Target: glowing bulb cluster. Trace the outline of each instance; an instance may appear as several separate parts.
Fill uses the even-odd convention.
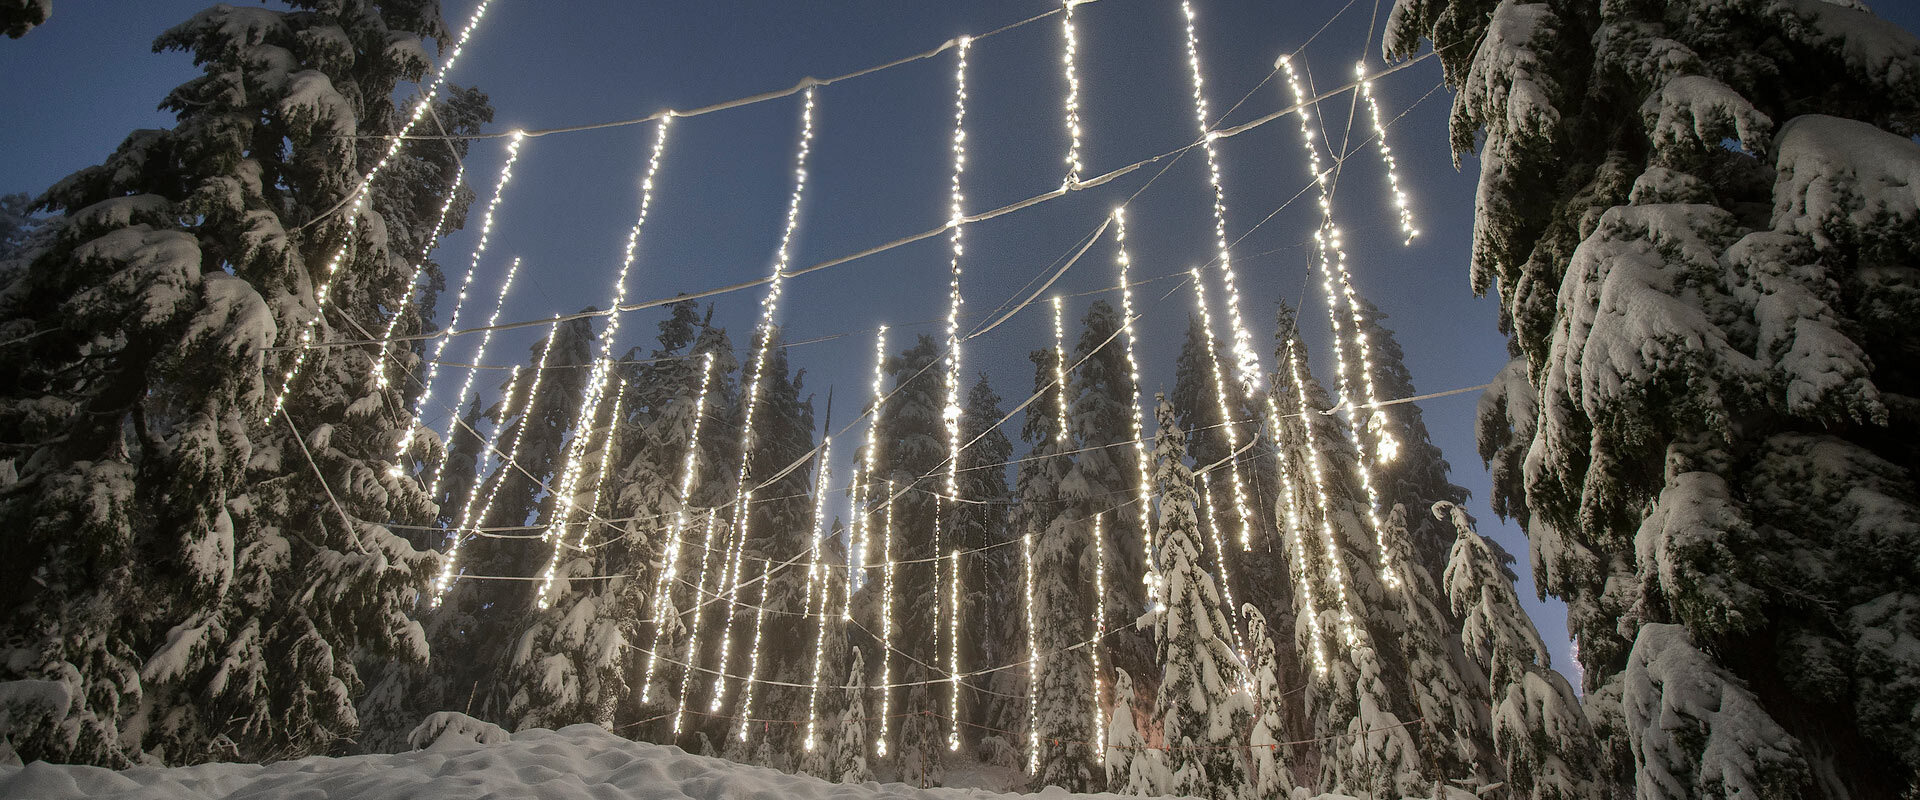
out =
[[[1419,234],[1410,205],[1409,197],[1402,188],[1397,165],[1397,160],[1388,142],[1386,129],[1373,88],[1373,81],[1368,78],[1365,63],[1356,63],[1356,75],[1359,79],[1361,96],[1367,107],[1381,159],[1386,171],[1388,186],[1404,237],[1403,244],[1410,244]]]
[[[483,502],[474,505],[484,481],[476,481],[463,508],[458,525],[452,535],[441,573],[434,583],[432,605],[437,608],[456,575],[461,534],[470,529],[476,530],[490,512],[497,495],[515,464],[528,427],[523,417],[535,407],[560,321],[556,317],[549,327],[541,355],[528,386],[526,400],[522,408],[523,422],[516,431],[512,442],[499,464],[497,475]],[[493,427],[490,438],[495,443],[509,416],[510,408],[520,372],[516,370],[510,380],[498,422]],[[487,452],[497,452],[490,442]]]
[[[958,751],[960,746],[960,736],[958,731],[960,684],[959,651],[958,643],[959,633],[959,619],[962,615],[960,604],[960,549],[950,549],[950,559],[948,588],[949,596],[948,635],[947,639],[949,683],[949,724],[948,751]]]
[[[1105,713],[1104,684],[1101,669],[1101,651],[1103,647],[1105,628],[1105,546],[1101,513],[1095,513],[1093,520],[1092,540],[1094,568],[1094,584],[1093,641],[1089,650],[1090,656],[1093,688],[1092,711],[1095,734],[1093,739],[1096,762],[1105,764]]]
[[[1330,172],[1324,170],[1304,109],[1300,115],[1301,140],[1318,188],[1323,222],[1315,234],[1317,258],[1331,329],[1342,406],[1349,412],[1360,463],[1359,476],[1368,499],[1367,518],[1374,534],[1382,581],[1388,588],[1398,588],[1400,581],[1380,516],[1383,501],[1372,475],[1378,463],[1393,460],[1398,446],[1386,428],[1375,388],[1370,348],[1357,293],[1353,290],[1341,234],[1334,220]],[[1296,104],[1304,107],[1308,97],[1290,57],[1282,55],[1277,63],[1286,74],[1288,86]],[[1363,418],[1355,401],[1355,372],[1363,390],[1366,413]],[[1343,322],[1340,309],[1344,301],[1348,319]]]
[[[492,328],[498,323],[508,295],[522,261],[516,257],[511,262],[499,290],[495,307],[487,322],[487,327],[473,357],[473,363],[469,365],[459,391],[453,398],[453,413],[450,413],[445,433],[441,439],[449,445],[441,449],[441,456],[432,470],[427,494],[430,498],[438,496],[446,464],[452,453],[451,443],[455,432],[460,423],[458,409],[471,390],[487,351],[493,332]]]
[[[1115,223],[1117,252],[1116,263],[1122,303],[1122,330],[1130,383],[1131,429],[1137,476],[1137,501],[1139,505],[1141,535],[1146,575],[1154,574],[1154,547],[1151,514],[1151,499],[1152,485],[1150,459],[1145,435],[1141,397],[1141,376],[1137,358],[1133,323],[1134,313],[1130,280],[1130,258],[1126,245],[1126,216],[1124,206],[1115,208],[1112,217]],[[1148,606],[1157,601],[1158,582],[1147,581]],[[1100,755],[1104,761],[1104,747]]]
[[[656,572],[656,584],[652,606],[656,622],[652,645],[647,658],[640,699],[642,705],[648,702],[664,633],[668,627],[664,616],[674,581],[677,577],[682,537],[687,523],[686,514],[697,465],[707,397],[714,360],[714,352],[708,351],[703,356],[698,388],[693,409],[693,425],[683,464],[683,471],[676,499],[679,505],[668,528],[668,545]]]
[[[305,323],[297,339],[298,348],[269,405],[270,410],[262,420],[269,420],[282,409],[289,393],[310,352],[314,333],[326,312],[331,293],[331,286],[348,254],[361,213],[369,204],[371,185],[393,160],[415,126],[423,119],[445,84],[447,74],[453,69],[471,36],[487,12],[492,0],[481,0],[456,38],[446,60],[415,104],[405,123],[389,138],[387,149],[350,194],[345,215],[346,231],[339,246],[328,260],[315,293],[316,311]]]
[[[1237,374],[1248,394],[1253,393],[1259,373],[1257,358],[1251,344],[1251,336],[1242,320],[1239,309],[1240,304],[1226,231],[1226,204],[1219,161],[1214,142],[1217,135],[1210,129],[1196,26],[1197,18],[1191,0],[1183,0],[1182,7],[1186,21],[1185,34],[1193,91],[1193,105],[1214,198],[1213,206],[1214,234],[1226,297],[1228,317],[1232,338],[1231,349]]]
[[[525,136],[516,131],[509,141],[506,158],[500,171],[494,192],[484,212],[482,226],[448,321],[446,333],[457,329],[464,304],[473,286],[473,282],[488,244],[496,213],[511,180],[513,168]],[[431,401],[440,363],[452,335],[441,335],[435,344],[421,393],[414,402],[407,421],[406,430],[398,442],[393,454],[390,473],[396,478],[403,474],[402,460],[418,429],[420,416]],[[316,293],[317,298],[326,290],[324,286]],[[503,296],[506,287],[503,283]]]
[[[599,355],[587,384],[587,390],[574,424],[575,434],[558,489],[557,509],[544,537],[554,544],[550,562],[541,584],[536,601],[538,608],[545,609],[551,601],[551,594],[574,505],[574,499],[588,437],[584,436],[591,421],[597,417],[613,367],[612,352],[618,337],[622,316],[618,311],[625,301],[628,277],[635,259],[640,236],[649,215],[656,181],[674,117],[669,114],[659,120],[646,172],[641,183],[641,198],[635,224],[631,227],[625,244],[621,266],[616,274],[607,325],[599,335]]]
[[[387,349],[405,312],[415,301],[416,289],[425,270],[427,260],[445,229],[445,224],[452,206],[459,196],[459,189],[464,176],[464,164],[460,164],[446,191],[443,202],[430,233],[423,243],[412,272],[405,285],[403,297],[391,306],[394,310],[388,321],[381,337],[382,342],[380,356],[373,361],[371,377],[377,388],[384,389],[391,385],[387,369],[389,356]]]
[[[1222,368],[1210,310],[1200,270],[1196,268],[1191,271],[1195,293],[1195,300],[1204,333],[1222,428],[1230,454],[1237,454],[1240,448],[1239,439],[1228,400],[1230,393],[1226,377]],[[1239,467],[1238,455],[1230,455],[1229,467],[1230,485],[1236,514],[1240,522],[1239,537],[1243,550],[1250,550],[1250,533],[1252,516],[1245,486]]]
[[[813,561],[808,574],[806,597],[806,610],[812,612],[816,583],[820,591],[819,613],[816,619],[816,638],[812,663],[812,676],[808,704],[808,720],[803,746],[809,753],[815,748],[818,723],[818,697],[821,686],[822,655],[826,628],[830,581],[822,577],[825,567],[823,562],[826,503],[829,492],[832,441],[830,436],[823,439],[815,491],[812,540]],[[851,595],[850,582],[846,594]]]
[[[1051,298],[1053,313],[1054,345],[1055,354],[1054,365],[1057,404],[1056,415],[1057,430],[1056,441],[1063,447],[1069,446],[1071,440],[1068,422],[1068,410],[1069,406],[1065,339],[1064,308],[1062,298],[1056,295]]]
[[[1069,149],[1065,160],[1068,170],[1064,182],[1065,187],[1072,188],[1079,184],[1083,166],[1081,162],[1081,129],[1079,113],[1079,82],[1076,69],[1077,37],[1073,17],[1073,9],[1081,0],[1064,0],[1062,17],[1063,37],[1063,59],[1067,90],[1065,95],[1063,115],[1066,129],[1069,139]]]
[[[1311,480],[1313,500],[1320,517],[1320,529],[1328,575],[1338,602],[1342,636],[1346,645],[1350,647],[1357,643],[1350,597],[1345,581],[1338,541],[1332,522],[1326,478],[1310,416],[1313,412],[1304,391],[1297,340],[1289,338],[1287,345],[1289,368],[1298,401],[1299,414],[1307,422],[1303,437],[1305,455]]]
[[[741,452],[736,488],[734,535],[730,547],[732,565],[727,583],[729,610],[720,650],[719,669],[716,673],[711,710],[718,711],[725,698],[725,674],[730,655],[731,629],[739,610],[738,595],[739,560],[749,534],[753,491],[748,481],[750,458],[754,445],[753,429],[763,382],[765,366],[774,335],[779,303],[783,293],[785,272],[790,260],[791,244],[799,223],[799,212],[807,184],[807,169],[814,129],[816,89],[809,87],[803,93],[802,125],[795,163],[794,184],[767,294],[761,303],[762,311],[756,330],[756,347],[747,381],[741,432]]]
[[[1033,549],[1033,534],[1031,528],[1022,535],[1024,613],[1028,659],[1027,666],[1028,729],[1027,772],[1031,775],[1037,774],[1039,762],[1039,724],[1038,713],[1039,679],[1041,659],[1037,644],[1035,602],[1035,569]]]

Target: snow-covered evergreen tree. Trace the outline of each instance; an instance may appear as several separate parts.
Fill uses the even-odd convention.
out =
[[[1029,353],[1035,367],[1034,387],[1041,399],[1029,405],[1021,437],[1034,445],[1016,475],[1018,502],[1015,518],[1017,530],[1032,537],[1034,620],[1036,629],[1030,633],[1039,658],[1030,669],[1039,678],[1026,689],[1035,696],[1040,764],[1030,779],[1031,787],[1056,786],[1079,792],[1093,785],[1093,758],[1086,744],[1093,734],[1087,698],[1092,696],[1091,664],[1077,651],[1067,650],[1086,640],[1091,603],[1091,562],[1085,562],[1090,523],[1079,524],[1062,491],[1074,469],[1073,459],[1065,454],[1077,447],[1071,436],[1061,433],[1059,394],[1054,384],[1057,354],[1050,348]]]
[[[1497,552],[1473,528],[1471,519],[1459,506],[1444,502],[1433,505],[1433,515],[1451,523],[1458,533],[1444,578],[1452,607],[1463,620],[1463,637],[1468,655],[1486,672],[1491,682],[1493,739],[1515,796],[1543,800],[1575,800],[1608,796],[1597,774],[1596,740],[1567,679],[1550,668],[1549,653],[1518,599]]]
[[[844,783],[863,783],[875,779],[865,756],[868,746],[866,692],[866,670],[864,657],[859,647],[852,650],[852,661],[847,673],[847,701],[841,712],[839,724],[833,737],[833,778]]]
[[[1107,722],[1107,739],[1105,743],[1104,762],[1106,791],[1125,792],[1133,760],[1146,743],[1136,722],[1134,685],[1130,674],[1124,668],[1116,668],[1113,686],[1113,702]]]
[[[1153,630],[1162,672],[1158,693],[1158,710],[1176,794],[1230,800],[1244,796],[1250,784],[1239,750],[1253,710],[1246,688],[1246,666],[1240,663],[1231,646],[1231,633],[1214,578],[1201,567],[1200,531],[1194,477],[1185,463],[1184,435],[1175,422],[1171,406],[1162,399],[1156,413],[1155,483],[1161,499],[1157,530],[1161,536],[1159,560],[1165,607],[1154,614]]]
[[[404,405],[405,397],[370,380],[368,348],[318,348],[281,414],[267,421],[270,368],[264,348],[289,338],[315,314],[316,284],[349,225],[336,213],[403,116],[390,99],[431,64],[423,40],[445,35],[436,2],[291,2],[292,11],[214,6],[160,36],[156,49],[190,52],[203,72],[164,99],[176,126],[133,133],[105,163],[62,179],[35,203],[58,215],[0,277],[0,330],[11,345],[0,374],[0,429],[19,479],[0,514],[21,536],[6,575],[22,591],[6,604],[4,680],[46,681],[69,700],[50,718],[27,713],[9,738],[25,756],[115,764],[146,756],[172,761],[307,753],[354,734],[360,657],[423,660],[426,640],[408,612],[434,561],[380,523],[430,521],[432,500],[412,481],[390,477],[381,464],[399,431],[380,409]],[[406,149],[376,184],[330,291],[347,326],[383,328],[382,307],[403,294],[463,145]],[[437,110],[453,134],[469,132],[489,113],[478,95],[453,91]]]
[[[1254,683],[1253,699],[1256,705],[1256,715],[1248,741],[1249,749],[1250,797],[1273,798],[1288,796],[1295,784],[1291,768],[1292,752],[1282,715],[1284,692],[1281,687],[1278,669],[1277,645],[1264,620],[1257,610],[1249,606],[1243,610],[1248,620],[1248,632],[1253,661],[1251,665]]]
[[[1882,553],[1913,551],[1920,532],[1920,489],[1910,469],[1920,448],[1912,418],[1915,301],[1920,285],[1910,254],[1920,242],[1920,206],[1907,188],[1920,163],[1920,40],[1872,16],[1862,4],[1780,1],[1626,3],[1401,0],[1389,16],[1387,53],[1405,56],[1431,38],[1456,92],[1451,135],[1456,152],[1479,146],[1481,169],[1471,269],[1476,290],[1497,289],[1518,363],[1483,405],[1482,450],[1495,457],[1496,496],[1527,528],[1539,590],[1566,599],[1590,703],[1618,702],[1642,624],[1681,624],[1710,663],[1756,688],[1748,731],[1777,727],[1791,737],[1768,741],[1726,735],[1710,766],[1633,762],[1614,771],[1754,772],[1788,749],[1809,762],[1811,784],[1787,791],[1829,797],[1894,795],[1913,786],[1920,752],[1920,648],[1912,647],[1920,567]],[[1614,729],[1613,752],[1638,733]]]
[[[957,547],[974,552],[963,559],[964,620],[961,653],[964,669],[1016,663],[1025,659],[1021,614],[1010,613],[1009,599],[1021,596],[1022,565],[1010,514],[1011,493],[1006,465],[1012,459],[1013,447],[1007,436],[996,425],[1002,417],[1001,401],[983,373],[968,393],[961,419],[961,442],[977,442],[962,452],[959,477],[964,500],[952,518]],[[1025,704],[1016,697],[1006,697],[986,692],[970,691],[963,695],[962,715],[969,723],[989,729],[1014,730],[1019,726],[1006,724],[1025,717]],[[999,682],[982,677],[989,685]],[[972,687],[972,679],[962,685]]]

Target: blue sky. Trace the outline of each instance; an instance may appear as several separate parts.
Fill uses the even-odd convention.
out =
[[[493,130],[533,129],[636,117],[664,107],[689,108],[871,66],[1053,9],[1053,2],[669,2],[497,0],[451,80],[489,92],[497,111]],[[1404,116],[1389,132],[1424,235],[1401,247],[1376,153],[1362,150],[1344,169],[1336,200],[1359,290],[1388,313],[1420,391],[1437,392],[1485,383],[1506,360],[1493,300],[1472,296],[1465,267],[1477,162],[1469,155],[1456,170],[1446,140],[1447,95],[1432,59],[1379,81],[1383,114]],[[65,3],[49,23],[17,41],[0,41],[0,105],[11,112],[0,133],[0,192],[34,191],[106,155],[131,129],[169,124],[155,103],[194,72],[185,55],[151,53],[152,37],[205,5],[201,1]],[[805,266],[938,226],[946,217],[954,60],[951,53],[819,89],[813,169],[791,262]],[[789,194],[800,103],[793,97],[677,122],[629,288],[629,299],[662,298],[766,275],[779,238]],[[503,319],[533,319],[608,302],[654,129],[643,125],[537,138],[526,143],[476,285],[490,299],[510,257],[526,260]],[[1180,5],[1159,0],[1102,0],[1076,8],[1087,177],[1185,145],[1195,138]],[[946,300],[947,240],[940,236],[791,281],[780,315],[790,341],[852,334],[791,350],[818,402],[835,387],[843,423],[864,394],[874,326],[891,324],[896,346],[917,332],[937,335]],[[967,210],[997,207],[1059,186],[1065,150],[1059,17],[974,43],[969,60]],[[1246,316],[1267,364],[1275,300],[1301,305],[1319,375],[1331,376],[1321,297],[1309,280],[1306,243],[1317,218],[1310,195],[1285,204],[1308,185],[1295,121],[1287,118],[1219,143],[1236,267]],[[1322,88],[1346,82],[1358,58],[1380,68],[1374,2],[1200,2],[1198,27],[1213,114],[1248,99],[1226,122],[1240,123],[1292,103],[1278,78],[1256,89],[1281,52],[1299,52]],[[967,228],[964,292],[971,313],[997,308],[1095,228],[1107,211],[1151,178],[1164,162],[1101,187]],[[1135,279],[1181,272],[1212,258],[1211,202],[1199,151],[1176,162],[1128,210]],[[1522,586],[1530,586],[1520,532],[1492,516],[1471,429],[1476,392],[1420,404],[1483,528],[1521,557]],[[965,348],[965,374],[987,373],[1003,397],[1024,397],[1032,372],[1024,353],[1048,343],[1051,323],[1043,302]],[[1166,280],[1139,291],[1146,391],[1168,390],[1192,295]],[[1113,285],[1113,248],[1102,241],[1055,285],[1063,295]],[[743,344],[762,293],[756,289],[717,297],[718,316]],[[483,199],[492,189],[505,142],[475,143],[468,174]],[[1563,606],[1533,602],[1534,618],[1568,670]],[[452,284],[467,265],[479,219],[437,251]],[[497,336],[486,362],[522,361],[537,331]],[[621,350],[650,340],[656,315],[640,312],[624,323]],[[1326,135],[1345,139],[1349,95],[1325,107]],[[472,340],[450,346],[451,360],[470,360]],[[455,0],[445,11],[457,26],[471,6]],[[1077,318],[1093,295],[1068,300]],[[1909,26],[1916,12],[1889,8]]]

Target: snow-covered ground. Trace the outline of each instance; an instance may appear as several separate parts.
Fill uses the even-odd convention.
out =
[[[503,800],[525,798],[545,800],[864,800],[871,798],[913,798],[917,800],[984,800],[1008,796],[980,789],[920,789],[897,783],[840,784],[689,754],[676,747],[629,741],[590,724],[556,730],[528,730],[491,744],[479,744],[474,736],[446,735],[425,749],[406,753],[335,758],[315,757],[263,765],[223,763],[174,768],[138,767],[121,771],[38,762],[25,766],[0,766],[0,798],[142,800]],[[1052,787],[1033,798],[1113,798],[1117,795],[1073,795]]]

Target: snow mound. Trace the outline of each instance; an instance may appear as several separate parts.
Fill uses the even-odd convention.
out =
[[[627,741],[593,725],[575,725],[555,731],[538,729],[513,734],[509,740],[485,746],[443,735],[431,748],[407,753],[334,758],[314,757],[263,765],[223,763],[174,768],[137,767],[122,771],[36,762],[25,767],[0,767],[0,797],[41,799],[98,798],[105,800],[264,800],[269,797],[308,800],[498,800],[525,798],[548,800],[802,800],[889,798],[928,800],[985,800],[1013,796],[968,789],[920,789],[897,783],[840,784],[685,753],[677,747]],[[1073,795],[1052,787],[1028,798],[1113,798],[1117,795]]]

